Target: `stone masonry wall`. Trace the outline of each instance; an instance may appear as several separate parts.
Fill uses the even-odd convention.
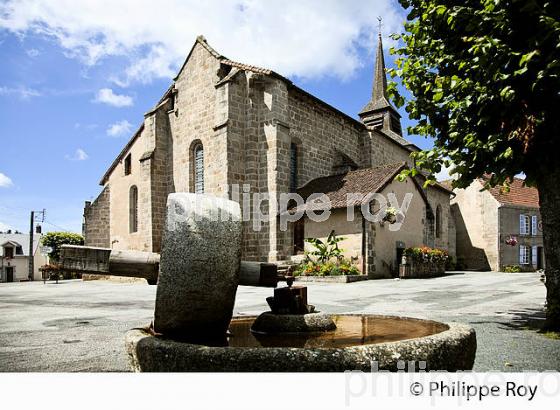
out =
[[[301,160],[298,183],[300,187],[316,177],[331,175],[337,160],[337,151],[345,154],[361,167],[369,167],[371,163],[366,147],[368,136],[365,128],[332,109],[306,95],[296,88],[290,88],[289,93],[289,115],[290,137],[293,141],[297,142],[303,154]]]
[[[166,203],[168,194],[175,191],[170,185],[171,179],[168,174],[172,169],[168,164],[173,157],[171,149],[172,141],[168,113],[173,105],[169,98],[159,106],[154,115],[154,149],[151,157],[145,160],[150,162],[151,180],[152,246],[153,252],[161,252],[161,245],[166,213]]]
[[[537,261],[533,259],[532,247],[540,247],[542,252],[543,240],[542,229],[539,229],[539,224],[542,220],[538,208],[532,208],[520,206],[506,205],[502,205],[499,209],[499,235],[497,238],[499,255],[494,266],[491,266],[492,270],[498,270],[503,271],[504,267],[510,265],[520,265],[519,255],[520,245],[530,246],[531,250],[528,265],[521,265],[523,270],[535,270],[537,267]],[[520,215],[535,216],[537,219],[537,231],[533,234],[531,226],[529,234],[523,235],[520,234]],[[504,242],[511,236],[515,236],[519,242],[514,246],[508,245]],[[544,267],[544,252],[543,259],[541,267]]]
[[[108,184],[111,188],[110,215],[110,225],[111,247],[118,250],[127,249],[152,252],[152,211],[151,200],[152,196],[151,171],[150,161],[141,161],[145,154],[153,149],[152,143],[155,124],[153,115],[147,115],[144,121],[144,127],[142,131],[110,175]],[[138,190],[138,228],[136,232],[130,232],[130,191],[132,186],[136,186]],[[124,159],[131,154],[131,173],[125,176]]]
[[[371,166],[379,166],[385,164],[400,162],[407,162],[410,166],[412,163],[410,156],[410,152],[387,137],[374,130],[370,130],[371,156]]]
[[[482,186],[478,181],[474,181],[468,188],[455,190],[456,196],[451,199],[451,204],[456,231],[456,248],[457,264],[459,269],[480,270],[496,269],[498,257],[498,203],[488,191],[481,192]]]
[[[84,210],[84,221],[82,230],[86,246],[103,247],[110,247],[110,234],[109,230],[110,216],[110,187],[106,185],[93,203],[86,202]]]
[[[175,84],[175,98],[173,111],[169,113],[169,125],[172,137],[172,141],[169,147],[172,156],[171,161],[173,165],[172,182],[169,190],[179,192],[194,192],[193,149],[197,143],[202,143],[204,150],[204,177],[205,193],[220,196],[225,194],[227,183],[227,169],[226,140],[225,135],[220,133],[220,129],[216,129],[220,120],[216,117],[217,93],[215,86],[219,78],[218,73],[221,64],[204,46],[197,42],[192,51],[190,57],[176,79]]]
[[[454,248],[454,239],[450,235],[449,229],[450,225],[449,220],[451,218],[450,201],[450,194],[447,192],[437,188],[429,187],[426,191],[430,205],[433,211],[434,215],[433,241],[431,246],[442,249],[448,250],[451,256],[455,259]],[[438,239],[435,228],[436,212],[438,204],[441,208],[441,215],[442,219],[441,224],[441,233]],[[449,246],[451,241],[452,247]]]

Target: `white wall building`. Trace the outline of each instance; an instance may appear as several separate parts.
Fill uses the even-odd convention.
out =
[[[0,282],[16,282],[28,280],[29,268],[29,234],[15,233],[0,233]],[[40,245],[41,235],[34,235],[33,247],[34,267],[33,280],[41,280],[42,278],[39,268],[48,262],[48,258],[40,254]]]

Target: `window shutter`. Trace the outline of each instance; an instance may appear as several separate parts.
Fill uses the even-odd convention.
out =
[[[519,248],[519,264],[523,264],[523,259],[524,249],[523,251],[524,246],[522,245],[520,245]]]
[[[538,223],[537,216],[532,216],[531,219],[531,234],[534,236],[538,235],[537,234],[537,225]]]
[[[519,218],[519,229],[520,235],[524,235],[526,234],[525,229],[525,215],[521,214]],[[521,247],[520,248],[521,250]]]
[[[537,268],[537,257],[538,247],[536,246],[532,246],[532,252],[531,259],[533,267]]]

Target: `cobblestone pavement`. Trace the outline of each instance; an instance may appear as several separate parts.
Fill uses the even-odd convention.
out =
[[[513,274],[478,272],[459,272],[442,278],[418,280],[379,280],[346,284],[308,284],[309,301],[322,311],[334,313],[368,313],[410,316],[445,321],[456,321],[469,323],[476,329],[478,346],[475,370],[486,371],[560,370],[560,341],[547,338],[533,329],[542,322],[545,289],[536,273]],[[141,283],[118,283],[107,281],[63,281],[58,284],[41,282],[0,284],[0,371],[128,371],[128,366],[123,347],[124,333],[129,329],[149,324],[153,314],[156,287]],[[265,288],[239,287],[234,314],[257,314],[267,309],[265,299],[273,290]]]

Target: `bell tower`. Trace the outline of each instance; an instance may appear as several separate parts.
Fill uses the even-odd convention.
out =
[[[387,94],[387,84],[386,71],[383,49],[381,30],[379,33],[373,81],[373,87],[371,100],[366,105],[359,114],[362,121],[366,126],[382,130],[389,130],[397,134],[402,137],[402,130],[400,120],[401,116],[389,101]]]

